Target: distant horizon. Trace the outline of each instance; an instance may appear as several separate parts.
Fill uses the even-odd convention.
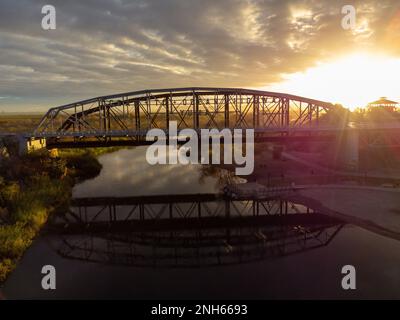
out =
[[[56,107],[75,102],[93,98],[97,97],[99,96],[88,96],[78,99],[70,100],[66,100],[56,105],[54,104],[47,106],[35,106],[34,109],[22,110],[11,110],[5,109],[5,106],[2,107],[0,102],[0,114],[42,114],[52,107]],[[266,91],[275,92],[280,93],[291,94],[311,99],[314,99],[341,105],[345,108],[351,111],[358,109],[364,109],[368,107],[368,103],[372,102],[381,98],[381,97],[385,97],[390,100],[394,100],[400,104],[400,97],[394,98],[390,96],[382,95],[376,97],[363,106],[357,106],[352,108],[348,107],[342,103],[337,101],[332,101],[320,99],[314,97],[291,92],[273,90],[266,88],[251,88],[241,87],[244,89]],[[137,90],[129,90],[132,91],[151,90],[155,88],[142,88]],[[110,95],[119,93],[123,92],[111,92],[103,95]],[[213,87],[211,86],[193,86],[196,87]],[[160,87],[156,89],[163,89]],[[17,107],[22,107],[21,105]]]

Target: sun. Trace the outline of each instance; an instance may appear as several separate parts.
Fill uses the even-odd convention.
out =
[[[264,89],[289,93],[341,104],[346,107],[352,110],[359,107],[365,107],[368,103],[377,99],[383,95],[395,100],[400,98],[400,89],[399,85],[400,71],[400,58],[389,56],[366,53],[354,53],[329,62],[318,62],[315,66],[304,71],[291,74],[284,74],[282,82],[264,88]]]

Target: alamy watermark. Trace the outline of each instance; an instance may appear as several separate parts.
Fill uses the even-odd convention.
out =
[[[41,273],[44,275],[42,279],[41,284],[43,290],[55,290],[56,288],[56,270],[54,266],[50,265],[44,265],[41,270]]]
[[[345,15],[342,19],[341,21],[341,25],[343,29],[347,30],[356,28],[356,10],[354,6],[352,5],[344,5],[341,10],[341,13]]]
[[[41,12],[44,15],[42,19],[41,24],[43,30],[55,30],[56,28],[56,10],[54,6],[52,5],[46,5],[42,7]]]
[[[254,129],[233,129],[233,135],[231,130],[226,128],[220,131],[217,129],[202,129],[196,130],[188,128],[180,130],[178,134],[177,121],[169,121],[169,128],[167,133],[161,129],[152,129],[147,132],[146,137],[146,141],[155,141],[148,148],[146,152],[146,159],[148,163],[152,165],[159,164],[210,164],[210,145],[211,147],[211,164],[224,164],[229,165],[233,163],[242,167],[236,167],[234,172],[238,175],[251,175],[254,169]],[[223,159],[221,159],[221,138],[223,141]],[[243,140],[245,137],[245,154],[243,154]],[[178,142],[185,142],[179,149]]]
[[[356,288],[356,270],[354,266],[352,265],[344,265],[341,270],[341,273],[345,275],[342,279],[341,284],[342,288],[345,290],[355,290]]]
[[[41,25],[43,30],[56,30],[56,8],[52,5],[44,5],[41,10],[41,13],[45,15],[42,17]],[[345,5],[341,7],[341,12],[344,16],[341,21],[341,25],[343,29],[347,30],[356,28],[356,8],[352,5]]]

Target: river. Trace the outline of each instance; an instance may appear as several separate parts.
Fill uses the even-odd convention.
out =
[[[145,147],[130,148],[99,156],[103,168],[100,175],[75,186],[70,210],[62,216],[54,217],[26,253],[16,269],[7,280],[3,289],[4,297],[11,299],[262,299],[400,298],[400,242],[343,222],[326,220],[303,205],[277,199],[257,204],[257,211],[245,201],[227,201],[213,198],[227,182],[236,179],[226,170],[198,165],[149,165],[144,161]],[[56,290],[43,290],[41,286],[41,269],[45,264],[56,267]],[[341,285],[343,265],[356,266],[356,290],[344,290]],[[221,225],[220,215],[227,219]],[[242,216],[239,223],[235,220],[235,216]]]

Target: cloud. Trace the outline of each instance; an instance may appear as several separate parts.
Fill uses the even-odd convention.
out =
[[[281,80],[283,75],[300,71],[312,66],[317,62],[331,59],[340,54],[358,49],[373,49],[377,47],[392,54],[400,54],[399,41],[390,41],[399,30],[399,1],[353,1],[357,10],[358,28],[356,33],[341,29],[341,1],[229,0],[162,0],[130,1],[126,0],[52,1],[57,13],[57,29],[49,31],[41,30],[41,9],[48,1],[2,0],[0,6],[0,74],[0,96],[5,97],[0,103],[0,109],[5,110],[12,108],[25,111],[29,108],[44,108],[88,97],[118,92],[160,87],[191,86],[210,86],[263,87]]]

